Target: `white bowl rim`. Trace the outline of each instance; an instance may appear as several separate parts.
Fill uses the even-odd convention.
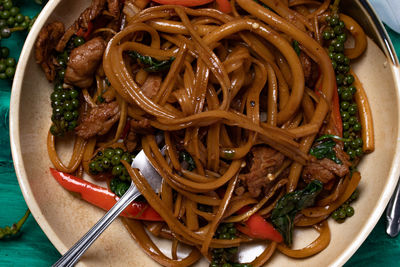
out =
[[[28,61],[29,56],[34,46],[35,41],[41,29],[44,25],[48,18],[60,3],[68,0],[52,0],[47,3],[37,18],[26,40],[20,55],[20,59],[17,66],[12,87],[10,106],[10,118],[9,122],[11,150],[14,166],[18,181],[20,187],[25,200],[33,216],[50,241],[61,254],[65,253],[68,249],[51,227],[47,221],[33,195],[32,189],[29,185],[28,176],[24,167],[21,152],[20,135],[18,122],[20,105],[19,101],[21,93],[22,84]],[[371,232],[382,215],[389,200],[394,191],[398,181],[400,173],[400,165],[392,164],[389,173],[389,178],[384,191],[378,201],[373,213],[364,224],[359,235],[353,241],[342,254],[338,256],[331,266],[342,266],[355,253]],[[400,67],[389,64],[392,70],[394,80],[397,93],[397,103],[399,103],[397,112],[399,121],[397,125],[400,125]],[[396,141],[397,139],[395,154],[392,162],[400,162],[400,131],[398,131]],[[389,37],[388,38],[388,47],[394,49]],[[388,36],[386,30],[383,28],[385,34]],[[379,22],[381,27],[383,27],[381,22]]]

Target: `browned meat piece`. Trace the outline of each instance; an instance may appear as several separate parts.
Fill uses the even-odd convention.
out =
[[[115,17],[119,17],[120,13],[120,11],[119,0],[107,0],[108,7],[108,11]]]
[[[258,197],[263,189],[267,188],[271,181],[269,176],[279,169],[282,165],[284,160],[284,155],[277,151],[267,147],[263,146],[260,146],[252,148],[251,152],[253,156],[251,164],[249,173],[240,175],[239,178],[244,181],[245,186],[246,185],[249,192],[253,197]]]
[[[137,136],[133,129],[131,128],[128,133],[124,140],[124,145],[125,145],[128,152],[133,152],[137,145],[138,139],[137,141]]]
[[[85,114],[81,122],[75,130],[77,135],[83,137],[84,139],[88,139],[96,135],[102,135],[107,133],[115,122],[118,120],[120,115],[118,102],[114,101],[115,102],[101,104],[94,108],[90,110],[89,114]]]
[[[56,72],[55,70],[55,66],[53,63],[54,59],[53,52],[58,41],[64,33],[64,27],[63,23],[55,21],[57,22],[50,23],[44,26],[40,32],[37,40],[35,44],[35,57],[37,64],[39,64],[45,73],[47,79],[51,82],[54,80]]]
[[[92,0],[91,5],[82,12],[79,17],[75,22],[75,23],[71,25],[65,33],[64,35],[58,43],[56,49],[58,51],[63,51],[67,43],[72,36],[74,34],[81,28],[85,30],[89,29],[88,28],[89,22],[91,22],[99,16],[104,9],[105,8],[106,0]]]
[[[157,74],[150,74],[144,83],[141,88],[142,91],[148,98],[152,98],[156,95],[160,88],[162,79],[161,80],[161,76]]]
[[[303,179],[307,182],[309,182],[315,179],[320,181],[326,183],[335,178],[335,176],[342,177],[349,173],[349,168],[351,164],[348,156],[339,145],[336,145],[334,149],[336,153],[337,158],[342,162],[342,164],[338,164],[331,160],[326,158],[319,160],[313,158],[312,162],[308,163],[305,167],[302,174]]]
[[[313,88],[318,78],[319,73],[317,65],[313,61],[308,55],[303,52],[301,52],[299,56],[300,61],[303,68],[306,84],[308,87]]]
[[[66,69],[64,81],[69,84],[84,88],[91,86],[93,82],[93,75],[101,61],[106,44],[104,40],[100,37],[97,37],[72,50]]]
[[[137,120],[133,119],[130,121],[131,130],[135,132],[135,133],[144,134],[148,134],[152,132],[153,130],[149,120],[145,118],[146,119],[141,120]]]

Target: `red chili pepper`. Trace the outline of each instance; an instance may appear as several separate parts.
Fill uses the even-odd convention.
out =
[[[90,21],[89,20],[88,26],[86,30],[82,28],[79,29],[76,33],[76,35],[82,37],[87,41],[92,32],[94,27],[93,28],[93,23]]]
[[[67,173],[61,172],[53,168],[49,168],[51,173],[58,183],[66,189],[73,192],[79,193],[83,199],[92,204],[104,210],[108,210],[111,209],[119,198],[118,196],[111,192],[107,189],[91,183]],[[153,221],[163,221],[163,219],[148,203],[142,202],[137,202],[133,201],[121,214],[122,216],[131,218],[135,219]]]
[[[226,13],[230,13],[232,10],[232,8],[229,0],[216,0],[216,1],[218,5],[218,9],[223,12]]]
[[[255,213],[249,217],[249,219],[245,222],[245,226],[238,224],[236,226],[237,229],[244,234],[250,237],[260,239],[266,239],[274,241],[279,243],[283,241],[283,237],[273,226],[273,225],[268,222],[259,214]],[[250,210],[250,206],[244,206],[236,213],[242,214]]]

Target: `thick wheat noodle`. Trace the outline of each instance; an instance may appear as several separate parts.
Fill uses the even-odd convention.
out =
[[[96,137],[93,137],[89,139],[84,151],[82,159],[82,164],[84,169],[86,173],[89,173],[89,165],[91,158],[92,160],[94,150],[95,150],[96,141]]]
[[[321,251],[327,247],[329,245],[331,237],[329,226],[326,220],[321,223],[316,225],[313,225],[313,228],[317,230],[320,234],[319,237],[310,244],[304,248],[296,250],[291,249],[284,245],[278,244],[277,249],[282,253],[290,257],[297,258],[305,258],[315,254]]]
[[[271,242],[265,250],[251,262],[251,266],[256,267],[260,267],[264,265],[271,257],[274,253],[276,249],[277,245],[277,243],[275,242]]]
[[[288,6],[291,7],[301,5],[315,5],[319,6],[322,4],[318,1],[314,0],[292,0],[294,1],[290,1]],[[330,0],[327,1],[330,2]]]
[[[249,210],[242,214],[230,217],[224,220],[224,222],[236,222],[245,221],[252,215],[262,208],[263,205],[274,195],[276,191],[287,183],[287,179],[281,179],[260,201]]]
[[[295,220],[295,226],[305,227],[310,226],[312,226],[321,222],[325,220],[330,216],[328,215],[323,215],[319,217],[307,217],[303,215],[299,219]]]
[[[361,27],[355,20],[348,16],[343,14],[340,14],[340,18],[345,24],[346,29],[347,29],[354,38],[354,47],[352,48],[347,48],[345,47],[344,53],[348,58],[353,59],[354,59],[360,56],[365,50],[367,46],[367,39],[363,29]]]
[[[313,12],[308,16],[308,18],[315,17],[317,17],[323,14],[329,7],[331,0],[324,0],[323,4],[319,6],[319,8]],[[308,0],[304,0],[306,1]]]
[[[328,215],[335,210],[340,207],[343,203],[347,201],[355,190],[358,185],[360,181],[361,177],[359,172],[354,172],[350,178],[350,174],[345,178],[348,180],[346,189],[343,193],[336,201],[332,202],[327,205],[323,207],[314,207],[305,209],[301,211],[305,216],[310,217],[318,217],[326,215]]]
[[[251,19],[238,19],[226,23],[210,34],[204,37],[204,41],[208,44],[219,41],[221,39],[225,36],[233,34],[240,31],[249,30],[261,36],[276,46],[286,59],[292,71],[293,77],[293,83],[292,92],[285,108],[278,113],[277,123],[280,124],[290,118],[297,110],[301,102],[301,100],[304,90],[304,76],[300,61],[292,47],[287,41],[267,26]],[[239,0],[238,4],[244,0]],[[255,3],[255,5],[259,5]]]
[[[266,9],[254,2],[243,0],[237,0],[238,4],[244,9],[257,17],[296,39],[297,40],[312,53],[317,56],[323,79],[322,91],[328,101],[320,101],[317,106],[311,121],[320,127],[328,112],[333,93],[335,81],[335,76],[332,68],[330,59],[322,47],[313,39],[303,32],[299,31],[294,27],[272,12]],[[289,176],[288,191],[292,191],[296,188],[302,169],[302,165],[295,162],[291,168]],[[302,139],[300,149],[304,152],[308,152],[316,135],[312,135]]]
[[[76,137],[73,150],[68,166],[64,165],[61,160],[58,156],[55,145],[56,137],[52,135],[50,131],[48,131],[47,142],[47,148],[49,157],[52,163],[56,169],[68,173],[72,173],[80,166],[83,156],[85,148],[87,141],[80,137]]]
[[[340,195],[343,194],[344,189],[346,189],[349,181],[347,180],[349,179],[341,178],[335,187],[332,193],[324,198],[318,201],[317,204],[319,206],[324,206],[328,205],[332,202],[339,198]]]
[[[138,170],[131,168],[130,164],[124,161],[121,161],[125,167],[128,171],[130,176],[136,185],[139,190],[149,203],[160,215],[165,221],[173,232],[181,236],[186,240],[195,244],[202,245],[205,239],[206,238],[202,235],[197,234],[191,231],[178,220],[174,217],[170,213],[166,208],[164,204],[154,192],[144,177],[140,174]],[[230,240],[225,240],[213,239],[210,243],[210,247],[220,248],[227,247],[237,246],[241,243],[246,241],[246,239],[240,238]],[[225,204],[220,204],[223,206]]]
[[[230,181],[226,189],[224,196],[222,200],[222,205],[219,206],[214,219],[209,225],[209,228],[204,241],[201,247],[201,251],[203,255],[207,255],[211,241],[217,229],[219,223],[228,207],[231,198],[233,193],[238,179],[239,173],[238,171],[236,175],[236,176],[230,180]]]
[[[267,64],[268,82],[268,104],[267,119],[267,123],[273,126],[276,126],[277,122],[278,98],[278,86],[276,76],[274,71],[270,64]]]
[[[123,219],[123,223],[128,229],[130,233],[134,240],[140,244],[140,245],[148,255],[160,264],[164,266],[177,267],[183,267],[190,266],[199,260],[202,254],[195,248],[193,248],[190,254],[186,258],[177,260],[171,259],[165,256],[158,248],[150,238],[139,221],[133,220]]]
[[[373,125],[372,114],[368,99],[365,91],[362,84],[356,74],[352,71],[350,72],[354,77],[354,85],[356,88],[355,98],[356,102],[359,112],[360,121],[362,128],[361,134],[363,142],[363,153],[369,153],[373,152],[375,148],[374,131]]]

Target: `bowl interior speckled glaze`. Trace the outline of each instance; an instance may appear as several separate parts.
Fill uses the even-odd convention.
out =
[[[47,22],[58,20],[70,25],[88,5],[91,1],[53,0],[48,3],[38,18],[28,37],[22,52],[15,77],[12,91],[10,117],[10,132],[13,158],[20,186],[26,201],[33,215],[49,239],[61,253],[65,253],[105,212],[79,199],[62,188],[50,175],[48,168],[52,165],[47,155],[46,138],[51,123],[50,119],[51,109],[49,98],[52,88],[34,59],[34,43],[41,28]],[[374,20],[357,1],[347,1],[343,7],[345,11],[358,19],[370,37],[366,53],[354,63],[353,67],[363,84],[368,95],[373,114],[376,142],[376,149],[374,153],[365,156],[359,166],[362,175],[362,179],[359,187],[361,192],[360,198],[354,205],[356,214],[344,224],[338,224],[329,219],[332,239],[328,248],[313,257],[301,260],[294,260],[277,253],[268,264],[272,266],[341,266],[356,251],[374,227],[384,210],[397,182],[399,171],[399,121],[399,73],[395,57],[390,57],[390,44],[381,39],[382,33],[379,24],[374,24]],[[118,219],[105,232],[84,255],[78,266],[158,266],[155,262],[146,255],[129,235]],[[311,231],[295,232],[295,247],[300,247],[310,242],[316,237],[316,233]],[[250,260],[256,256],[263,247],[256,247],[242,249],[241,258]],[[71,152],[69,144],[60,144],[59,149],[61,158],[66,158]],[[160,241],[160,246],[167,251],[168,243]],[[208,266],[204,260],[197,266]]]

